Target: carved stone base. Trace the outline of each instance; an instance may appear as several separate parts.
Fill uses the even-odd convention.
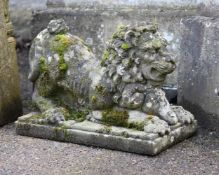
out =
[[[192,124],[172,127],[170,132],[168,135],[160,136],[158,134],[150,133],[146,133],[143,131],[139,131],[120,127],[108,126],[92,122],[86,120],[82,122],[76,122],[72,120],[64,121],[61,125],[57,126],[45,125],[31,123],[29,119],[35,115],[34,113],[30,113],[30,114],[20,117],[16,123],[16,130],[17,134],[21,135],[34,137],[53,140],[59,141],[68,142],[90,146],[95,146],[110,149],[123,151],[141,154],[150,155],[155,155],[166,149],[171,146],[193,135],[197,128],[197,123],[195,120]]]

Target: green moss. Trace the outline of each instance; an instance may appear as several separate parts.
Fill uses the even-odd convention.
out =
[[[70,129],[70,127],[69,127],[62,123],[63,124],[59,124],[59,127],[63,129],[63,130]]]
[[[83,111],[79,111],[77,112],[72,115],[75,121],[80,122],[84,121],[85,120],[87,115],[89,114],[87,113],[86,113]]]
[[[51,40],[50,45],[50,47],[53,52],[58,54],[59,55],[58,66],[58,67],[61,72],[65,72],[68,68],[67,64],[65,62],[64,57],[64,53],[67,49],[73,42],[74,41],[69,38],[69,37],[64,34],[57,34],[59,35],[55,35],[55,37]]]
[[[148,115],[147,118],[149,120],[153,119],[153,115]]]
[[[105,95],[106,94],[106,90],[103,86],[99,85],[97,85],[95,86],[95,90],[98,94]]]
[[[119,25],[117,28],[117,30],[114,34],[113,32],[112,38],[114,39],[118,38],[123,39],[125,35],[125,31],[127,27],[123,25]]]
[[[112,49],[111,51],[112,57],[114,60],[116,58],[117,54],[117,52],[116,51]]]
[[[82,122],[82,121],[86,120],[86,116],[89,114],[89,110],[87,109],[81,109],[77,111],[73,111],[73,110],[69,112],[69,115],[65,115],[65,120],[74,120],[78,122]]]
[[[109,58],[109,51],[105,50],[103,54],[103,59],[105,59],[105,60]]]
[[[63,108],[59,108],[59,110],[64,116],[66,118],[70,116],[70,114],[69,110],[65,109],[67,108],[61,107]]]
[[[98,102],[97,101],[97,97],[96,96],[92,96],[91,98],[91,102],[94,103]]]
[[[50,71],[46,71],[42,73],[38,79],[36,83],[36,85],[39,95],[45,97],[50,97],[50,98],[54,96],[57,92],[59,89],[60,88],[56,86],[56,82],[55,81],[51,79],[49,72]]]
[[[102,112],[102,119],[101,121],[105,124],[111,126],[119,126],[131,129],[134,129],[140,131],[144,131],[145,121],[139,122],[129,122],[128,120],[129,116],[127,111],[121,111],[109,109]]]
[[[128,112],[126,111],[121,111],[109,109],[110,110],[106,110],[102,112],[102,122],[108,125],[120,126],[125,127],[127,126],[128,122]]]
[[[64,55],[63,54],[67,49],[72,42],[71,39],[70,39],[64,34],[57,34],[59,35],[55,35],[55,36],[51,42],[50,41],[50,46],[51,50],[60,55]]]
[[[104,129],[106,133],[110,133],[112,129],[110,129],[112,128],[108,126],[104,126]]]
[[[123,39],[125,35],[125,32],[123,31],[118,31],[114,33],[113,33],[112,37],[115,39],[118,38]]]
[[[63,130],[64,134],[64,139],[67,140],[70,138],[71,134],[70,135],[67,129],[65,129]]]
[[[124,130],[121,134],[123,137],[128,138],[129,136],[129,134],[125,131]]]
[[[40,96],[47,97],[51,95],[52,91],[51,79],[50,79],[48,71],[44,71],[46,72],[42,72],[41,76],[39,78],[36,87],[37,85],[38,92]]]
[[[107,126],[104,126],[104,128],[102,128],[99,130],[97,132],[105,134],[109,134],[111,131],[112,130],[111,127]]]
[[[39,61],[40,69],[40,73],[42,73],[48,70],[47,66],[46,65],[46,58],[44,57],[40,57]]]
[[[53,137],[54,141],[55,140],[59,137],[60,137],[60,131],[62,131],[62,128],[60,127],[54,127],[53,130],[55,134]]]
[[[143,44],[146,50],[147,49],[152,49],[156,51],[159,51],[160,48],[167,45],[166,41],[158,38],[154,39],[153,39],[144,43]]]
[[[60,56],[58,62],[59,69],[62,73],[63,72],[67,71],[68,67],[68,66],[65,62],[64,57]]]
[[[109,51],[105,50],[102,57],[101,63],[102,67],[106,61],[109,57]]]
[[[144,131],[144,128],[145,122],[130,122],[129,124],[128,122],[127,128],[139,130],[140,131]]]
[[[105,50],[103,54],[101,62],[101,66],[104,66],[105,62],[110,58],[111,59],[115,59],[117,54],[115,50],[111,49],[107,49],[109,50]]]
[[[23,101],[23,108],[27,109],[29,111],[37,111],[37,109],[38,109],[36,104],[30,99],[28,100]]]
[[[129,47],[128,43],[123,43],[121,46],[122,49],[124,50],[128,50],[129,48]]]
[[[90,52],[92,52],[92,49],[88,46],[87,45],[87,50]]]
[[[128,60],[128,67],[131,67],[132,66],[134,61],[133,61],[131,57],[129,57]]]

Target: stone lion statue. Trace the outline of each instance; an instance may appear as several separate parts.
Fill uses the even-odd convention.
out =
[[[170,126],[179,123],[188,124],[194,121],[193,115],[181,107],[175,106],[171,106],[167,100],[164,93],[161,88],[165,79],[167,74],[173,72],[176,66],[173,56],[167,51],[167,41],[158,33],[156,25],[120,26],[113,35],[107,44],[106,49],[103,53],[102,59],[98,59],[80,38],[68,33],[68,27],[62,19],[58,19],[50,22],[45,30],[39,33],[32,43],[29,57],[31,70],[28,78],[34,83],[34,87],[33,100],[37,105],[44,116],[46,122],[52,124],[56,124],[69,119],[73,119],[77,121],[88,120],[107,124],[138,129],[148,132],[158,132],[163,134],[168,133]],[[144,123],[152,118],[150,126]]]

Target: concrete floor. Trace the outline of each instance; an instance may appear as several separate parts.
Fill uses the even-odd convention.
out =
[[[151,157],[128,153],[103,149],[83,146],[69,143],[64,143],[39,139],[15,135],[15,124],[10,124],[0,128],[0,175],[121,175],[163,175],[200,175],[204,174],[209,175],[219,175],[219,139],[217,131],[208,131],[200,128],[198,134],[191,138],[174,146],[155,157]]]

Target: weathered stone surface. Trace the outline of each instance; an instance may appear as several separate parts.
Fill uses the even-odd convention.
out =
[[[178,106],[171,106],[167,100],[164,93],[161,88],[167,75],[172,72],[176,67],[175,61],[173,55],[168,52],[167,46],[167,42],[158,31],[157,24],[140,24],[133,26],[119,26],[108,42],[106,49],[103,53],[101,61],[95,56],[87,45],[78,37],[69,33],[69,28],[63,19],[50,20],[46,29],[45,29],[38,34],[31,45],[29,58],[31,71],[28,77],[34,84],[33,100],[42,113],[21,117],[18,122],[17,128],[23,125],[30,127],[37,125],[35,129],[39,130],[43,124],[43,130],[49,129],[46,135],[42,135],[42,137],[51,138],[50,136],[53,128],[57,132],[61,129],[64,134],[68,134],[65,129],[70,127],[72,137],[82,137],[73,141],[77,143],[99,146],[103,146],[110,142],[110,146],[104,146],[108,148],[153,155],[158,153],[172,144],[184,139],[196,131],[196,121],[191,113]],[[116,137],[128,137],[133,139],[123,139]],[[63,133],[58,133],[58,137],[53,139],[60,140],[59,136]],[[25,134],[26,131],[21,133],[18,128],[18,133]],[[98,133],[107,134],[107,137]],[[134,145],[139,143],[139,145],[134,148]],[[40,135],[42,131],[37,131]],[[117,141],[119,146],[115,145]]]
[[[0,125],[2,125],[15,120],[22,112],[22,108],[20,99],[19,84],[19,76],[17,68],[17,64],[16,53],[15,48],[16,42],[14,38],[10,36],[12,32],[12,26],[9,20],[7,5],[7,0],[2,0],[4,1],[0,1]]]
[[[34,124],[26,122],[25,121],[33,116],[29,115],[20,117],[16,123],[16,132],[21,135],[28,136],[36,137],[46,139],[69,142],[91,146],[95,146],[100,147],[117,150],[136,153],[141,154],[151,155],[155,155],[159,153],[172,145],[177,143],[193,135],[197,127],[196,122],[189,125],[181,126],[172,130],[169,135],[166,135],[162,137],[159,137],[153,134],[149,135],[145,132],[128,129],[117,127],[113,127],[109,129],[106,126],[87,121],[79,123],[73,123],[70,127],[66,128],[62,126],[53,126]]]
[[[164,93],[160,88],[164,82],[167,74],[171,73],[175,68],[175,62],[173,56],[167,51],[167,41],[161,37],[156,25],[138,25],[134,27],[128,26],[120,26],[113,35],[108,44],[101,61],[99,61],[81,39],[68,33],[69,28],[62,19],[57,20],[52,20],[48,25],[46,29],[39,33],[34,40],[30,50],[30,64],[31,70],[28,78],[35,84],[33,99],[42,112],[44,112],[51,108],[58,106],[66,107],[71,110],[87,108],[102,110],[110,109],[115,106],[125,109],[139,110],[149,114],[157,115],[170,124],[174,124],[178,122],[177,117],[171,108],[166,98]],[[194,119],[191,114],[191,119],[183,121],[190,123]]]
[[[178,100],[179,104],[183,106],[193,112],[198,118],[201,124],[209,128],[218,128],[219,124],[219,99],[218,94],[219,90],[219,78],[218,74],[219,66],[219,50],[217,49],[219,46],[219,18],[212,18],[199,16],[183,20],[182,28],[184,29],[182,34],[183,38],[181,46],[181,57],[179,65],[178,79],[179,85]],[[206,115],[211,114],[213,115]],[[210,116],[212,117],[205,117]]]

